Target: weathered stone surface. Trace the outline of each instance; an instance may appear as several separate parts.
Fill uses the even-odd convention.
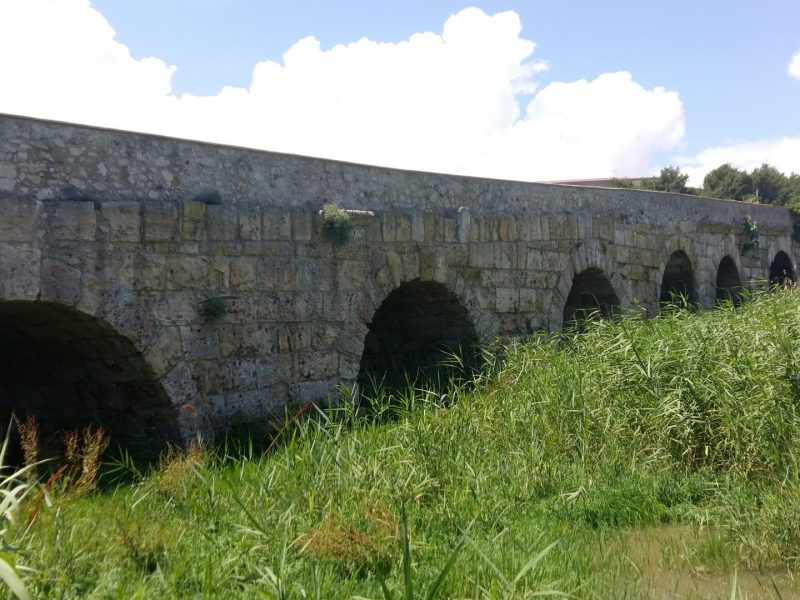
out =
[[[58,335],[96,315],[100,333],[80,341],[91,358],[59,373],[84,376],[108,402],[103,410],[132,412],[124,394],[140,388],[150,391],[135,397],[142,409],[131,417],[164,432],[164,419],[172,419],[184,439],[242,417],[260,419],[305,402],[339,398],[338,384],[351,384],[358,373],[368,330],[387,297],[421,280],[450,293],[480,342],[520,337],[538,328],[559,329],[569,294],[582,272],[603,273],[624,308],[636,304],[655,314],[667,261],[676,250],[690,258],[700,304],[714,303],[717,269],[726,255],[736,264],[744,288],[768,278],[771,264],[782,251],[792,265],[799,254],[790,213],[782,209],[683,196],[476,179],[385,169],[1,116],[0,129],[0,318],[7,306],[20,304],[72,307],[70,317],[47,335]],[[319,238],[317,212],[326,202],[335,202],[352,213],[356,235],[341,247]],[[450,314],[414,315],[426,298],[410,299],[405,310],[412,318],[397,327],[431,329]],[[759,246],[744,253],[743,222],[747,214],[759,223]],[[219,190],[223,205],[189,200],[203,189]],[[164,394],[173,413],[156,411],[155,389]],[[112,356],[115,370],[104,368],[103,357]],[[125,392],[113,389],[114,378],[126,384]],[[212,300],[218,307],[213,315],[206,309]],[[64,393],[80,399],[78,389]]]
[[[97,222],[94,204],[90,202],[55,201],[49,204],[48,208],[50,225],[49,234],[54,240],[94,241]]]
[[[107,222],[109,240],[116,242],[137,242],[141,239],[140,206],[139,202],[106,202],[101,205],[101,215]]]

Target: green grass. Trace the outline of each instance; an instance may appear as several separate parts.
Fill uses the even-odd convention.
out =
[[[730,307],[697,314],[678,310],[649,321],[627,318],[590,323],[582,333],[508,347],[472,382],[440,391],[408,390],[399,396],[374,398],[370,416],[334,409],[303,420],[266,454],[231,447],[169,455],[149,474],[87,495],[53,491],[53,509],[43,509],[30,525],[22,518],[8,534],[28,572],[23,579],[34,597],[414,598],[418,597],[519,598],[555,591],[581,598],[660,597],[794,597],[800,590],[795,580],[800,556],[800,486],[798,475],[800,431],[800,292],[788,291],[761,296],[739,309]]]

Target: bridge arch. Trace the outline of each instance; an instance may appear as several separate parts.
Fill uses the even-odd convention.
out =
[[[575,310],[600,309],[602,313],[609,314],[615,309],[626,305],[625,288],[621,275],[607,254],[603,245],[595,240],[589,240],[581,243],[572,250],[567,268],[562,272],[557,283],[550,306],[548,317],[550,329],[557,330],[568,324],[574,315]]]
[[[687,252],[683,249],[675,249],[664,264],[659,291],[659,301],[662,306],[676,301],[678,297],[684,298],[690,306],[696,306],[699,300],[694,265]]]
[[[454,355],[458,356],[467,368],[476,366],[478,343],[478,337],[466,309],[454,294],[440,282],[416,280],[404,283],[388,294],[376,311],[368,327],[359,368],[359,384],[366,385],[374,382],[399,389],[407,382],[405,378],[431,380],[451,370]]]
[[[564,328],[575,325],[593,313],[598,313],[605,318],[612,316],[615,310],[619,308],[620,302],[619,298],[607,276],[603,271],[595,267],[589,267],[573,278],[573,283],[564,305],[562,325]]]
[[[793,283],[796,279],[795,266],[788,253],[782,250],[778,250],[775,254],[770,262],[769,271],[769,281],[770,285],[784,285],[789,283]]]
[[[744,289],[742,285],[739,269],[733,259],[730,255],[725,255],[718,263],[715,285],[715,302],[731,302],[735,305],[741,304],[743,300],[743,293]]]
[[[120,445],[137,454],[152,454],[160,450],[165,442],[182,440],[176,412],[168,394],[148,362],[131,341],[106,322],[60,303],[17,300],[0,300],[0,423],[7,424],[12,412],[20,418],[35,415],[44,439],[59,440],[59,432],[80,429],[90,424],[103,427],[110,435],[114,445]]]
[[[456,268],[450,267],[438,256],[435,268],[426,268],[426,259],[414,253],[401,256],[390,251],[379,258],[379,266],[364,283],[355,319],[347,321],[337,343],[339,349],[340,375],[344,380],[364,382],[368,379],[387,381],[390,385],[403,386],[406,372],[410,375],[420,368],[436,373],[435,365],[448,360],[451,351],[468,357],[499,334],[499,321],[495,315],[484,307],[474,290]],[[411,361],[404,361],[396,352],[398,344],[419,345],[427,343],[432,350],[427,356],[424,351]],[[402,340],[396,335],[402,329]]]

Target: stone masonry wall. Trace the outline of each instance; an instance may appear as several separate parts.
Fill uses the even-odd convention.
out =
[[[700,303],[713,304],[717,269],[725,255],[734,261],[745,286],[767,276],[770,262],[780,250],[797,257],[790,212],[777,208],[662,193],[546,185],[409,172],[0,115],[0,312],[4,301],[48,302],[63,305],[108,324],[137,348],[176,409],[182,433],[213,430],[235,418],[254,418],[323,397],[340,383],[355,380],[369,322],[385,297],[401,284],[418,279],[440,282],[460,300],[481,342],[559,327],[573,278],[589,266],[603,270],[625,308],[637,304],[655,315],[663,270],[672,252],[682,249],[692,261]],[[354,210],[355,236],[347,245],[336,248],[321,238],[319,209],[327,202]],[[218,321],[203,316],[204,300],[222,296],[230,308]],[[759,247],[743,253],[745,216],[758,221]],[[220,205],[195,200],[212,189],[220,194]]]

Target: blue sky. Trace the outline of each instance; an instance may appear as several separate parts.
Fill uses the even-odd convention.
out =
[[[727,161],[747,169],[767,161],[786,171],[800,171],[800,58],[800,3],[794,0],[732,1],[466,1],[349,2],[233,0],[0,0],[0,111],[146,131],[401,167],[534,180],[649,174],[668,164],[679,164],[699,183],[705,171]],[[363,37],[382,45],[359,43]]]

